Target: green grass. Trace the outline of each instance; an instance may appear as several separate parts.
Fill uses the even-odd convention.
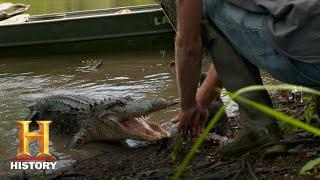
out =
[[[247,104],[258,110],[271,116],[275,118],[280,121],[282,121],[296,127],[312,133],[317,136],[320,136],[320,129],[319,129],[308,124],[300,121],[276,110],[264,105],[241,97],[241,94],[254,91],[265,90],[265,89],[272,90],[297,90],[315,95],[320,96],[320,91],[311,88],[303,87],[299,87],[292,85],[270,85],[266,86],[259,85],[255,86],[251,86],[243,88],[234,93],[229,93],[231,99]],[[206,128],[193,145],[188,153],[180,165],[172,178],[175,180],[180,178],[183,174],[185,168],[189,163],[204,140],[208,135],[210,131],[218,121],[222,115],[226,105],[224,105],[211,120]],[[315,166],[320,162],[316,161],[316,163],[311,164]]]
[[[318,158],[317,158],[306,163],[302,168],[299,173],[299,175],[307,175],[309,171],[311,171],[313,169],[317,170],[314,168],[320,164],[320,157]]]

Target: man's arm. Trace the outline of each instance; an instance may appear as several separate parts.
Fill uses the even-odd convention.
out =
[[[200,76],[202,61],[201,25],[202,0],[177,0],[177,31],[178,29],[176,40],[176,65],[177,77],[180,99],[180,107],[181,109],[179,113],[171,122],[179,122],[179,131],[186,137],[192,137],[200,133],[202,130],[208,115],[208,109],[202,109],[196,100],[196,95]]]
[[[219,96],[222,88],[222,84],[219,78],[215,69],[214,65],[212,64],[209,68],[207,75],[204,81],[201,86],[198,90],[197,97],[197,101],[202,108],[208,108],[209,106],[212,102],[215,99]]]
[[[202,0],[177,0],[177,31],[178,29],[176,40],[176,66],[178,86],[179,87],[180,103],[181,109],[184,110],[188,109],[196,105],[196,93],[201,71],[202,57],[201,29],[201,24]]]

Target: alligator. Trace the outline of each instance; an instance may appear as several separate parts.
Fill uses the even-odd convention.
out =
[[[151,100],[136,100],[130,97],[118,98],[108,98],[101,100],[95,99],[80,95],[55,95],[50,97],[44,98],[37,102],[29,106],[31,113],[27,119],[33,122],[40,120],[51,120],[50,130],[73,137],[67,146],[67,148],[75,148],[90,141],[122,141],[128,139],[143,141],[157,141],[170,136],[170,133],[155,123],[148,121],[147,115],[167,107],[167,101],[161,98],[155,98]]]

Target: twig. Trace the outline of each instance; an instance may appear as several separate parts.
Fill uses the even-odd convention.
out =
[[[296,146],[300,144],[315,144],[319,143],[319,141],[315,139],[311,138],[308,138],[304,139],[290,140],[286,140],[282,142],[288,147],[292,147]]]
[[[260,169],[255,171],[255,173],[261,174],[262,173],[280,173],[285,171],[298,169],[302,167],[284,167],[286,168],[272,169],[265,169],[267,168]]]
[[[242,172],[245,168],[245,156],[246,155],[242,156],[242,161],[241,168],[237,173],[232,179],[234,180],[238,179],[238,177]]]
[[[306,110],[308,106],[306,106],[308,105],[304,106],[302,110],[300,112],[296,113],[294,117],[296,118],[297,117],[303,114]]]
[[[208,163],[203,165],[200,165],[192,169],[196,170],[204,168],[208,168],[207,167],[210,169],[213,169],[219,166],[223,166],[225,165],[234,163],[236,160],[237,159],[234,159],[229,161],[223,162],[220,161],[218,162],[212,166],[209,166],[213,164],[213,162]]]
[[[247,164],[248,170],[250,174],[254,180],[258,180],[258,179],[252,170],[251,166],[249,162],[245,163]]]
[[[300,104],[297,104],[289,108],[291,109],[298,108],[296,107],[307,106],[311,104],[309,103],[304,103]]]
[[[197,177],[192,180],[205,180],[220,179],[225,179],[230,176],[238,172],[238,170],[232,171],[230,172],[230,170],[227,171],[229,171],[227,174],[226,171],[228,170],[221,170],[223,171],[221,174],[221,171],[217,172],[213,174],[211,174],[204,176]]]
[[[298,169],[301,167],[283,167],[285,168],[281,168],[272,170],[274,174],[275,173],[283,173],[281,172],[292,170]]]

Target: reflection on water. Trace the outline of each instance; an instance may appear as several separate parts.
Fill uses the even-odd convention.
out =
[[[123,97],[129,95],[135,98],[143,98],[148,99],[157,96],[164,97],[171,102],[177,98],[177,93],[175,79],[172,68],[168,66],[172,60],[172,52],[168,52],[164,55],[160,54],[160,51],[152,51],[150,52],[131,52],[119,54],[110,54],[106,53],[94,54],[81,54],[19,58],[2,58],[0,62],[0,118],[0,161],[0,174],[7,171],[9,163],[8,161],[14,157],[18,149],[17,128],[16,120],[22,119],[28,115],[27,105],[41,98],[57,94],[80,94],[99,99],[107,97]],[[66,165],[73,162],[73,156],[63,147],[67,141],[65,138],[52,137],[51,150],[55,156],[62,160],[60,164]],[[171,118],[177,112],[177,106],[172,108],[156,113],[151,116],[152,119],[161,123]],[[83,68],[87,66],[84,62],[91,59],[102,60],[103,65],[99,69],[90,71],[83,71]],[[31,149],[37,150],[35,144],[32,144]],[[107,145],[102,145],[104,150]],[[96,149],[95,145],[92,149]]]
[[[114,7],[118,7],[129,6],[147,4],[153,4],[155,0],[12,0],[9,2],[17,3],[22,3],[26,4],[31,5],[30,9],[27,12],[33,15],[39,14],[54,13],[55,13],[84,10],[98,9]],[[8,2],[7,0],[0,0],[0,3]]]

